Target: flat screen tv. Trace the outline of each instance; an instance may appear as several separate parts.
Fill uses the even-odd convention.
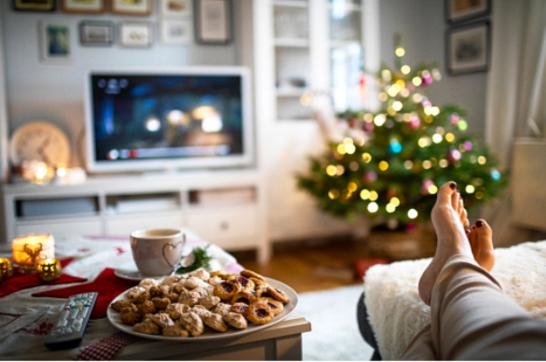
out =
[[[87,166],[90,171],[101,172],[141,171],[153,169],[208,168],[250,165],[253,161],[252,129],[249,74],[247,68],[235,67],[197,67],[149,71],[124,70],[120,71],[90,71],[86,78],[86,98],[85,102],[87,127]]]

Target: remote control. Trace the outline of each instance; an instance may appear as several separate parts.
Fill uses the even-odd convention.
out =
[[[59,315],[56,325],[45,339],[44,343],[48,348],[55,349],[69,348],[79,345],[83,336],[92,311],[98,295],[97,291],[96,292],[83,293],[70,296]]]

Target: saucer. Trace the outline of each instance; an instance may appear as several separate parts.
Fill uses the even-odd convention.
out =
[[[118,268],[114,270],[114,275],[122,279],[134,281],[141,281],[141,280],[146,278],[150,278],[154,279],[164,277],[162,276],[151,276],[140,273],[137,269],[124,269]]]

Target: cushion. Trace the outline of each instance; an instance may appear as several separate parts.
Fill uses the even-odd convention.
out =
[[[430,262],[430,258],[424,259],[398,262],[387,265],[378,265],[369,269],[365,276],[364,288],[365,292],[365,305],[367,309],[369,321],[374,331],[381,356],[386,360],[399,360],[414,335],[430,322],[430,308],[421,301],[418,295],[417,287],[419,278]],[[522,243],[509,248],[495,249],[496,263],[491,273],[501,284],[505,293],[512,298],[536,318],[546,319],[546,289],[543,284],[546,279],[546,241]]]

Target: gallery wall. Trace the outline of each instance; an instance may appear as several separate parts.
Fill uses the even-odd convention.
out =
[[[443,80],[431,86],[426,92],[434,104],[456,104],[466,109],[470,131],[483,139],[485,127],[485,115],[487,84],[487,72],[474,73],[454,76],[447,74],[445,55],[446,49],[445,32],[450,26],[446,23],[444,8],[446,2],[438,0],[381,0],[380,4],[381,50],[381,59],[389,64],[393,64],[393,35],[396,31],[401,34],[403,44],[406,49],[406,60],[410,65],[422,62],[433,62],[437,64],[443,76]]]
[[[90,69],[123,69],[129,67],[148,69],[156,69],[192,65],[240,65],[240,7],[237,0],[233,2],[232,16],[233,34],[231,43],[224,45],[202,45],[194,43],[190,45],[167,45],[161,43],[159,35],[159,25],[161,18],[155,0],[152,16],[116,16],[111,14],[89,15],[69,15],[58,10],[52,13],[16,12],[11,7],[11,1],[1,1],[4,38],[5,67],[8,127],[9,132],[26,123],[35,120],[47,120],[57,125],[67,133],[72,143],[73,149],[72,165],[80,164],[84,125],[84,76]],[[148,48],[124,48],[115,43],[112,47],[82,47],[78,38],[78,24],[83,20],[108,20],[118,24],[123,21],[144,21],[152,23],[154,30],[154,37],[152,46]],[[72,60],[66,64],[46,64],[40,60],[39,23],[44,20],[62,22],[69,25],[71,33]]]

